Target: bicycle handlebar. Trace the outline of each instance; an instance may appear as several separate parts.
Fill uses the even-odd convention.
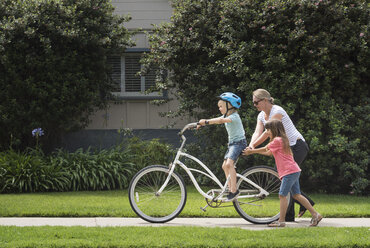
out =
[[[184,132],[189,129],[193,129],[197,127],[198,123],[190,123],[186,125],[185,126],[179,133],[180,136],[183,135]]]

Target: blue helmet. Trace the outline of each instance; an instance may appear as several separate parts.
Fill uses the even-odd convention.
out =
[[[234,108],[239,109],[241,106],[241,98],[235,94],[230,92],[226,92],[222,94],[219,97],[221,100],[229,102]]]

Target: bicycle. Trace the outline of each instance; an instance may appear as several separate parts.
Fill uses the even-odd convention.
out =
[[[152,165],[144,168],[134,175],[130,183],[128,191],[130,204],[134,212],[140,217],[148,222],[157,223],[162,223],[170,221],[179,215],[185,206],[187,198],[187,190],[183,179],[175,169],[178,165],[186,171],[197,191],[205,198],[207,205],[200,210],[206,211],[207,207],[217,208],[226,203],[231,203],[227,201],[228,187],[227,187],[230,176],[226,179],[225,184],[222,184],[209,168],[197,158],[187,153],[183,152],[186,140],[184,132],[189,129],[193,129],[197,127],[197,123],[189,123],[179,133],[182,139],[181,145],[177,152],[174,160],[169,166],[157,165]],[[254,166],[239,174],[237,172],[237,187],[241,194],[229,206],[234,206],[239,215],[251,223],[260,224],[267,224],[279,219],[279,199],[278,194],[280,186],[280,181],[277,171],[273,168],[266,166]],[[199,185],[192,172],[199,173],[211,179],[219,187],[205,192]],[[190,159],[199,165],[205,170],[200,170],[193,168],[189,168],[179,159],[184,157]]]

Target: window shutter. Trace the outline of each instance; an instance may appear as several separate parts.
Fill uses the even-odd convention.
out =
[[[141,90],[141,78],[137,73],[140,71],[141,67],[140,62],[139,64],[140,59],[140,55],[136,54],[128,54],[125,58],[125,91],[128,92],[140,92]]]
[[[157,67],[152,68],[144,75],[139,75],[142,65],[140,64],[140,60],[143,53],[142,52],[138,53],[129,52],[122,55],[112,55],[107,58],[107,62],[110,66],[111,70],[110,76],[113,81],[115,85],[113,92],[115,94],[123,96],[138,96],[142,97],[148,96],[150,97],[158,95],[158,92],[152,92],[144,95],[144,91],[151,89],[155,86],[156,80],[159,76],[163,81],[167,76],[167,70],[161,70]]]
[[[107,58],[107,62],[111,67],[111,72],[110,76],[114,83],[114,87],[113,92],[120,92],[121,90],[121,57],[119,56],[108,56]]]
[[[157,69],[153,68],[146,74],[145,75],[145,90],[147,90],[154,86],[155,86],[156,76]]]

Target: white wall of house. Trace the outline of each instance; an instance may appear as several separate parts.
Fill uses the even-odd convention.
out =
[[[139,92],[126,92],[125,79],[126,67],[125,57],[124,53],[121,58],[121,65],[118,61],[117,70],[122,70],[118,73],[117,80],[121,80],[121,91],[113,93],[121,97],[119,102],[112,102],[107,109],[98,111],[91,118],[91,124],[85,129],[118,129],[122,128],[143,129],[159,129],[175,123],[172,127],[177,129],[181,128],[191,120],[188,117],[173,119],[158,116],[160,112],[175,111],[178,106],[178,100],[173,100],[168,103],[159,106],[151,104],[151,100],[156,96],[149,96]],[[112,3],[115,7],[115,13],[121,15],[130,15],[133,19],[124,25],[130,30],[141,28],[146,31],[150,31],[153,27],[153,24],[159,24],[163,22],[169,22],[172,14],[172,9],[169,0],[112,0]],[[137,45],[131,50],[138,51],[148,49],[149,46],[147,36],[143,33],[139,33],[133,37]],[[142,79],[141,83],[144,88],[146,86]],[[171,93],[167,92],[168,97],[172,98]]]
[[[124,26],[130,29],[140,28],[147,29],[152,29],[152,24],[158,24],[162,22],[169,22],[172,15],[172,9],[170,3],[170,1],[166,0],[111,0],[112,4],[116,7],[115,13],[121,15],[125,15],[129,14],[132,18],[132,20]]]
[[[191,121],[189,117],[179,118],[174,119],[160,116],[160,113],[171,111],[176,111],[178,106],[178,101],[174,100],[168,103],[158,106],[153,104],[148,100],[125,100],[118,103],[111,102],[109,107],[105,110],[98,110],[91,118],[91,124],[85,129],[118,129],[122,128],[141,129],[156,129],[168,127],[171,128],[179,129]]]

